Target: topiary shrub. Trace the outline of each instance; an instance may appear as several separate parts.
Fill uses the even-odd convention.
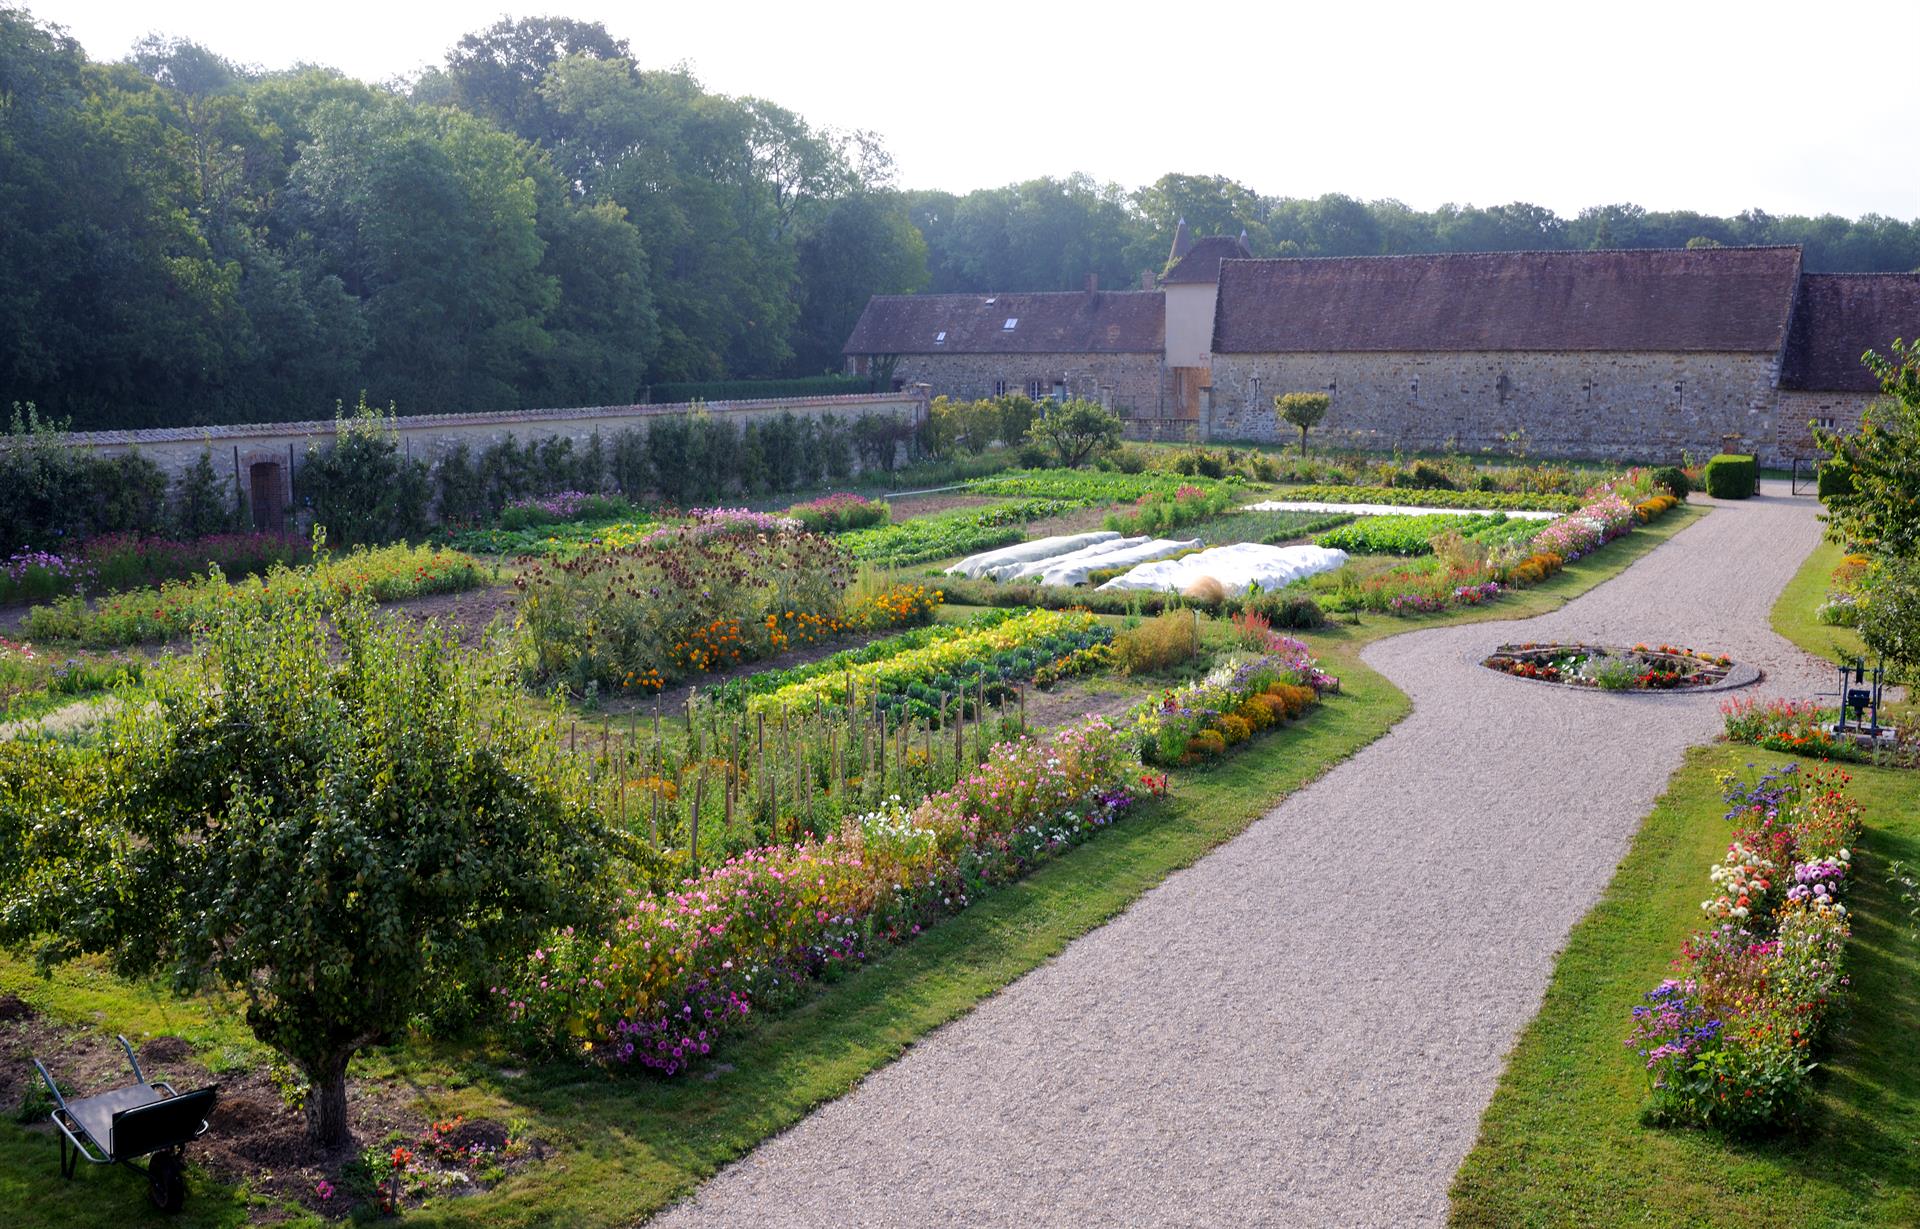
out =
[[[1708,461],[1705,470],[1705,482],[1707,493],[1715,499],[1746,499],[1757,492],[1757,461],[1752,455],[1718,454]]]
[[[1677,500],[1684,501],[1691,492],[1692,485],[1683,469],[1677,466],[1663,466],[1654,469],[1650,475],[1654,484],[1665,489]]]

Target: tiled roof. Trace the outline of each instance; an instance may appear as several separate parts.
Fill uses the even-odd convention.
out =
[[[1777,353],[1783,346],[1800,267],[1798,247],[1685,250],[1486,253],[1227,261],[1222,264],[1214,347],[1218,353],[1362,351],[1597,351]]]
[[[1162,284],[1213,284],[1218,282],[1221,260],[1250,258],[1253,254],[1242,239],[1223,236],[1209,236],[1193,242],[1187,253],[1170,268],[1162,279]]]
[[[1164,347],[1164,298],[1157,290],[996,294],[876,296],[870,300],[843,349],[846,354],[904,354],[1159,353]]]
[[[1878,273],[1874,274],[1809,274],[1803,277],[1781,374],[1782,388],[1813,391],[1878,391],[1879,383],[1860,359],[1869,348],[1885,356],[1894,339],[1920,340],[1920,273]]]

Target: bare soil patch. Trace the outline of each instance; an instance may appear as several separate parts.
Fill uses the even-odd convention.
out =
[[[935,494],[906,496],[887,500],[892,511],[891,518],[895,523],[957,508],[980,507],[1002,502],[1004,497],[985,496],[963,492],[940,492]]]
[[[464,1121],[433,1137],[430,1098],[435,1090],[404,1082],[354,1078],[349,1085],[350,1138],[340,1146],[320,1150],[306,1141],[304,1112],[287,1103],[265,1065],[213,1073],[193,1058],[193,1048],[182,1038],[161,1036],[135,1044],[146,1078],[167,1081],[182,1092],[216,1083],[221,1090],[206,1134],[187,1148],[188,1160],[224,1184],[242,1184],[276,1202],[295,1202],[327,1217],[345,1217],[372,1199],[365,1177],[356,1175],[363,1150],[375,1148],[387,1155],[397,1143],[413,1153],[409,1169],[416,1177],[402,1197],[402,1207],[418,1204],[427,1193],[441,1196],[473,1193],[540,1158],[545,1150],[529,1140],[510,1143],[507,1126],[488,1120]],[[0,996],[0,1104],[11,1114],[32,1091],[45,1092],[31,1058],[45,1062],[69,1100],[132,1082],[124,1052],[112,1036],[51,1021],[14,996]],[[60,1182],[55,1130],[42,1114],[26,1128],[46,1137],[46,1181]],[[257,1208],[250,1213],[256,1224],[281,1219],[277,1208]],[[126,1216],[138,1216],[137,1195],[128,1191]],[[332,1194],[322,1198],[323,1180]]]

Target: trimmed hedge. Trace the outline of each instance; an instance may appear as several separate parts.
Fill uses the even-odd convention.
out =
[[[1751,455],[1719,454],[1710,459],[1705,468],[1705,485],[1709,496],[1724,499],[1745,499],[1757,493],[1757,460]]]

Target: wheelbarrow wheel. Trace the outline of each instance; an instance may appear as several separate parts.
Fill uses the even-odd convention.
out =
[[[153,1204],[163,1212],[176,1213],[182,1208],[186,1195],[186,1181],[184,1161],[177,1152],[163,1152],[153,1155],[148,1168],[149,1196]]]

